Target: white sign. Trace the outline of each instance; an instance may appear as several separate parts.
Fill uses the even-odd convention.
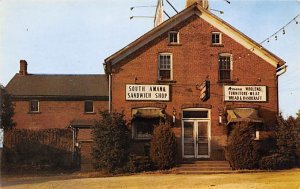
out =
[[[3,148],[4,134],[3,129],[0,128],[0,148]]]
[[[170,99],[169,85],[141,85],[130,84],[126,85],[126,100],[139,101],[169,101]]]
[[[263,102],[267,101],[267,91],[266,86],[224,86],[224,101],[238,101],[257,102]]]

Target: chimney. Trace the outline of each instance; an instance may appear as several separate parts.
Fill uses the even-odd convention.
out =
[[[22,75],[27,75],[28,74],[27,69],[27,62],[24,60],[20,60],[20,67],[19,74]]]
[[[209,5],[208,0],[186,0],[186,8],[196,3],[197,3],[202,7],[207,10],[209,9]]]

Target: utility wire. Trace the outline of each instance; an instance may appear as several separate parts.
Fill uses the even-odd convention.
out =
[[[276,41],[278,39],[278,35],[281,31],[283,35],[286,33],[285,29],[286,29],[288,25],[289,25],[293,22],[297,23],[296,24],[300,23],[296,20],[300,15],[299,13],[297,16],[296,16],[285,25],[282,27],[277,31],[273,34],[261,42],[259,43],[262,44],[265,42],[270,42],[270,39],[274,37]]]

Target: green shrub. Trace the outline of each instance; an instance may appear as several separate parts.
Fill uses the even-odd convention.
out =
[[[92,132],[93,140],[94,140],[93,149],[92,155],[94,160],[93,162],[95,169],[100,169],[109,173],[117,173],[124,172],[126,164],[128,160],[128,152],[130,139],[129,135],[129,131],[126,125],[123,114],[114,112],[112,113],[106,111],[100,112],[101,118],[94,128]]]
[[[150,157],[151,159],[158,168],[159,169],[167,169],[171,168],[176,165],[176,159],[177,149],[176,138],[169,124],[160,123],[159,125],[154,128],[153,134],[150,145]]]
[[[260,161],[259,164],[260,169],[275,170],[285,169],[290,168],[293,166],[291,160],[290,162],[290,158],[288,156],[276,153],[271,155],[263,157]]]
[[[254,140],[255,125],[251,123],[243,122],[241,123],[237,123],[237,124],[232,127],[234,127],[231,132],[228,139],[228,144],[226,148],[225,147],[226,157],[233,169],[253,169],[258,168],[259,161],[260,157],[260,146],[258,142]]]

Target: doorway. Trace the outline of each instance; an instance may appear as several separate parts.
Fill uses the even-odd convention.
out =
[[[209,158],[210,156],[210,140],[211,136],[210,125],[210,110],[204,109],[185,109],[187,110],[183,110],[182,127],[182,150],[183,158]]]

